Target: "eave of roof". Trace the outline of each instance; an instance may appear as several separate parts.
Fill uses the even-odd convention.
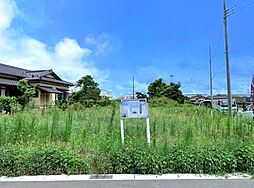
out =
[[[0,78],[0,84],[4,85],[17,86],[18,86],[18,83],[20,83],[16,80],[8,79],[4,78]]]
[[[66,81],[53,79],[47,78],[41,77],[43,78],[34,77],[36,78],[24,78],[27,79],[29,81],[44,81],[48,82],[61,84],[69,86],[74,86],[74,84]]]
[[[52,87],[38,86],[35,87],[47,93],[53,93],[62,94],[62,92],[52,88]]]
[[[58,80],[49,78],[42,77],[41,80],[49,81],[53,82],[60,83],[71,86],[74,86],[74,84],[70,82],[62,80]]]

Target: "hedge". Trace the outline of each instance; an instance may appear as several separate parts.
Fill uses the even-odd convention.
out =
[[[10,97],[4,96],[6,97],[1,96],[0,99],[0,112],[1,112],[5,111],[9,113],[13,111],[17,108],[18,108],[18,104],[17,99],[16,97]]]
[[[224,147],[225,146],[193,146],[175,145],[166,149],[165,151],[160,151],[148,146],[138,147],[131,144],[127,145],[114,147],[110,152],[102,152],[85,154],[77,153],[63,146],[55,146],[51,145],[41,146],[33,146],[31,149],[26,146],[13,145],[0,147],[0,176],[42,175],[67,174],[83,174],[92,173],[106,174],[110,173],[121,174],[152,174],[175,173],[215,174],[222,174],[238,172],[245,173],[254,174],[254,146],[247,146],[243,144]]]
[[[28,148],[17,146],[9,146],[1,147],[0,152],[0,176],[11,176],[34,175],[46,175],[69,174],[81,174],[88,173],[89,165],[89,157],[83,157],[61,146],[53,146],[47,145],[45,146],[41,146],[33,148]]]

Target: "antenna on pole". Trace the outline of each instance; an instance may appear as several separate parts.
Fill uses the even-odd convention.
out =
[[[134,81],[135,83],[134,77],[133,75],[133,99],[135,99],[135,94],[134,87],[135,89],[134,83],[135,85]]]
[[[171,81],[173,84],[173,78],[176,76],[172,74],[171,76],[170,74]]]
[[[210,90],[211,104],[212,109],[213,107],[213,99],[212,84],[212,65],[211,50],[211,46],[209,43],[209,52],[210,66]]]
[[[209,52],[210,66],[210,90],[211,104],[211,110],[212,108],[211,113],[211,118],[213,121],[213,99],[212,84],[212,59],[211,55],[212,57],[211,52],[212,54],[211,50],[211,46],[209,43]],[[212,123],[211,126],[212,128]]]

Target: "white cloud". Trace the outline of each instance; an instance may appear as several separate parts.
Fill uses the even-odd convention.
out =
[[[58,59],[66,61],[66,60],[71,61],[73,61],[81,59],[86,55],[88,56],[91,52],[91,50],[87,49],[83,49],[78,45],[77,41],[71,39],[65,38],[57,44],[55,48],[55,52],[57,56]]]
[[[13,18],[14,18],[18,11],[17,10],[15,2],[12,0],[1,0],[0,3],[0,31],[5,29],[9,27]]]
[[[76,40],[68,38],[64,38],[57,43],[53,49],[53,50],[44,43],[19,33],[11,28],[11,23],[13,19],[18,11],[16,7],[15,2],[11,0],[1,0],[0,3],[0,62],[11,65],[25,68],[33,70],[36,69],[53,69],[57,74],[63,78],[73,82],[83,76],[89,74],[95,77],[96,81],[102,82],[106,79],[107,75],[106,73],[98,70],[88,59],[89,55],[91,54],[91,50],[87,48],[82,48]]]
[[[110,38],[109,36],[105,34],[102,34],[97,37],[92,36],[94,35],[90,35],[85,38],[85,42],[88,44],[96,46],[96,53],[94,54],[99,55],[105,55],[109,52],[111,51]]]
[[[89,35],[85,38],[85,42],[88,44],[96,45],[97,43],[97,42],[93,36],[92,35]]]

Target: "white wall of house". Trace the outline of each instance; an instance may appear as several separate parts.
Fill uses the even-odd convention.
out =
[[[100,96],[103,97],[108,97],[109,99],[113,99],[113,96],[111,91],[109,91],[101,90]]]

